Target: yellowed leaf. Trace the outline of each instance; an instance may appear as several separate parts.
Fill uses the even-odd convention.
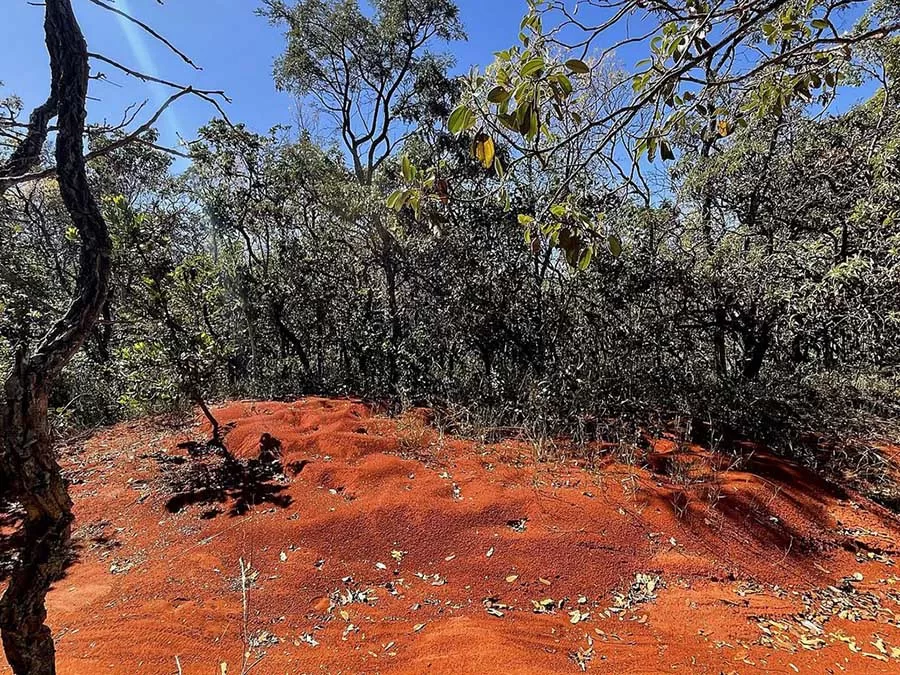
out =
[[[479,134],[475,140],[473,148],[473,155],[481,162],[484,167],[489,169],[493,165],[495,156],[495,147],[493,139],[486,134]]]

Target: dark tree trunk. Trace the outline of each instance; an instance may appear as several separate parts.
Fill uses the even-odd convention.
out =
[[[716,373],[721,380],[727,377],[728,371],[726,344],[726,335],[727,313],[724,307],[718,306],[714,310],[715,318],[713,333],[714,359]]]
[[[96,356],[99,363],[106,365],[110,364],[112,360],[112,355],[110,350],[110,346],[112,338],[112,321],[111,298],[107,298],[101,313],[102,321],[94,328],[94,337],[96,349]]]
[[[742,334],[743,349],[742,370],[742,376],[744,380],[751,381],[758,378],[767,352],[771,342],[771,333],[769,325],[765,323],[755,329]]]
[[[71,520],[71,502],[58,464],[53,454],[47,422],[47,393],[26,357],[20,356],[6,383],[6,398],[2,428],[4,439],[3,474],[9,474],[13,493],[26,512],[23,528],[23,545],[19,561],[10,578],[8,588],[0,604],[0,629],[6,657],[16,675],[49,675],[55,672],[55,652],[50,629],[44,623],[46,619],[45,598],[52,583],[61,577],[67,562]]]
[[[6,380],[0,427],[0,477],[13,500],[20,502],[25,511],[23,548],[0,605],[0,631],[7,659],[15,675],[54,675],[55,653],[50,629],[46,625],[45,597],[52,583],[58,579],[67,565],[72,512],[67,486],[53,452],[47,418],[48,396],[61,370],[83,344],[100,314],[108,291],[110,242],[105,222],[89,188],[83,156],[83,138],[89,69],[87,48],[69,0],[45,0],[45,32],[52,73],[51,98],[42,108],[54,101],[58,120],[56,159],[60,195],[81,240],[79,271],[74,296],[66,314],[57,321],[30,356],[23,346],[17,350],[16,361]],[[45,141],[49,111],[38,109],[32,117],[33,130]],[[22,154],[35,157],[31,165],[21,164],[15,168],[28,171],[37,160],[32,149]]]
[[[311,369],[311,363],[306,349],[302,342],[298,337],[288,326],[284,318],[285,303],[283,299],[279,298],[271,298],[269,304],[269,310],[270,318],[274,325],[279,335],[282,345],[289,344],[292,348],[295,355],[299,358],[304,369],[305,374],[309,376]]]
[[[377,225],[380,244],[380,253],[379,258],[385,278],[390,330],[390,339],[391,349],[388,355],[389,385],[391,393],[395,394],[399,392],[399,376],[398,357],[403,336],[398,300],[398,282],[397,277],[396,244],[393,234],[380,220]]]
[[[252,379],[257,383],[259,380],[259,371],[257,347],[257,331],[258,319],[256,315],[254,304],[250,296],[249,291],[253,281],[248,271],[244,271],[240,276],[238,283],[238,297],[244,316],[251,355],[251,365],[250,370]],[[248,249],[252,254],[252,247]]]
[[[213,414],[203,398],[199,393],[195,393],[194,398],[211,427],[211,443],[224,448],[221,432],[221,428],[217,419]]]

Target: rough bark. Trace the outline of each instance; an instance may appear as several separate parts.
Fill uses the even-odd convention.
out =
[[[25,513],[23,550],[0,604],[0,632],[7,659],[15,675],[54,675],[55,654],[51,631],[46,625],[45,598],[52,583],[61,577],[67,564],[72,516],[67,486],[53,451],[47,419],[48,399],[53,385],[64,366],[83,344],[101,311],[108,291],[110,242],[105,222],[88,185],[82,146],[89,70],[87,48],[69,0],[45,0],[45,33],[53,80],[50,101],[37,110],[37,131],[46,139],[48,104],[55,104],[58,132],[55,152],[60,195],[80,239],[79,271],[73,299],[66,313],[53,326],[32,353],[24,345],[18,349],[15,363],[6,380],[0,428],[0,477],[12,498],[22,504]],[[23,160],[38,156],[28,147],[21,154]]]
[[[34,109],[29,118],[26,134],[13,153],[0,168],[0,177],[7,178],[24,174],[37,165],[48,133],[50,120],[57,115],[57,98],[55,90],[44,103]]]
[[[42,151],[48,135],[50,122],[58,113],[58,91],[57,87],[58,75],[55,63],[51,62],[51,88],[49,96],[45,102],[34,109],[29,117],[25,135],[11,154],[0,166],[0,178],[10,178],[28,173],[32,169],[40,162]],[[0,196],[12,184],[0,184]],[[49,52],[50,46],[48,33],[47,38],[47,47]]]

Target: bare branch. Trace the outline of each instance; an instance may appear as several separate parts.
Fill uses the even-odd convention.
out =
[[[165,45],[183,60],[197,70],[203,70],[197,65],[184,53],[178,49],[168,40],[147,24],[133,17],[127,13],[106,3],[101,0],[88,0],[92,3],[104,9],[122,17],[138,26],[146,32]]]
[[[139,137],[151,130],[166,109],[176,101],[184,96],[191,95],[197,95],[208,100],[215,101],[188,87],[171,95],[156,111],[153,116],[132,132],[114,141],[103,147],[88,153],[84,157],[87,162],[106,155],[133,142],[140,142],[173,154],[180,154],[186,156],[178,151],[153,144],[143,140]],[[0,177],[0,192],[10,186],[20,183],[44,179],[56,175],[58,168],[54,166],[43,170],[15,176]]]

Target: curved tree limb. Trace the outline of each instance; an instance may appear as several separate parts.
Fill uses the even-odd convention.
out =
[[[24,137],[7,160],[0,167],[0,179],[28,172],[39,163],[41,152],[47,139],[50,121],[57,115],[58,105],[58,90],[57,86],[58,72],[58,65],[51,60],[51,79],[50,94],[45,102],[33,110],[29,118]],[[48,51],[50,47],[49,33],[46,38]],[[4,190],[4,186],[0,183],[0,195]]]
[[[48,400],[54,382],[67,362],[82,345],[100,313],[108,292],[111,244],[106,224],[88,183],[83,148],[89,68],[86,44],[69,0],[46,0],[44,25],[53,78],[51,100],[55,100],[58,130],[55,153],[61,199],[80,237],[79,271],[71,305],[29,356],[24,345],[17,350],[15,364],[5,383],[5,397],[0,420],[0,470],[5,488],[25,509],[23,549],[0,604],[0,632],[7,659],[15,675],[55,675],[55,651],[51,631],[46,625],[46,594],[68,565],[73,504],[52,447],[47,417]]]
[[[180,91],[172,94],[156,111],[150,118],[139,127],[130,133],[102,147],[88,153],[83,157],[86,162],[106,155],[133,142],[142,142],[140,137],[152,129],[164,111],[173,103],[182,97],[191,94],[198,94],[190,86]],[[59,165],[21,175],[4,178],[0,176],[0,192],[14,184],[27,182],[49,178],[59,173]],[[169,149],[164,149],[168,152],[173,152]],[[158,149],[163,149],[153,144]]]

